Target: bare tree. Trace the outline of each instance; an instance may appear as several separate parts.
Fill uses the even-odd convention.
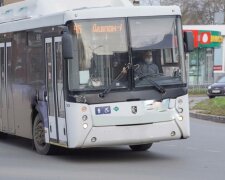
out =
[[[180,6],[182,12],[183,18],[183,23],[186,24],[213,24],[214,22],[214,16],[216,12],[224,12],[225,6],[225,0],[188,0],[190,1],[184,0],[161,0],[161,5],[176,5]]]
[[[214,22],[214,17],[216,12],[224,12],[225,2],[225,0],[204,0],[204,3],[202,8],[204,11],[205,18],[203,20],[205,21],[202,23],[209,24],[213,24]]]

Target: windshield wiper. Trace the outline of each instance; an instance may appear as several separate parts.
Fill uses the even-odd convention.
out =
[[[139,74],[135,77],[135,80],[139,80],[140,79],[141,80],[147,77],[151,77],[146,80],[149,81],[161,94],[165,94],[166,93],[166,89],[150,78],[154,76],[151,74],[144,75],[143,73],[135,71]],[[137,69],[138,68],[134,69],[137,70]]]
[[[123,78],[125,74],[126,75],[127,74],[129,69],[130,69],[131,66],[129,62],[128,64],[123,67],[119,75],[114,79],[110,85],[106,87],[102,93],[99,93],[99,97],[102,98],[104,98],[106,94],[108,94],[111,90],[113,86],[114,86],[116,82]]]

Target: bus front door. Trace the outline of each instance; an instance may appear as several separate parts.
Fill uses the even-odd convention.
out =
[[[1,75],[0,82],[1,87],[0,92],[0,103],[1,107],[0,124],[0,130],[7,133],[14,134],[15,134],[15,128],[14,109],[13,97],[12,78],[12,74],[11,70],[12,66],[12,55],[11,42],[3,42],[5,43],[0,43],[0,71]]]
[[[63,89],[63,76],[62,53],[62,38],[60,37],[48,37],[50,38],[45,38],[45,48],[46,70],[46,79],[47,85],[46,83],[47,91],[48,111],[49,127],[49,131],[50,143],[56,143],[67,147],[66,121],[65,118],[65,105]]]

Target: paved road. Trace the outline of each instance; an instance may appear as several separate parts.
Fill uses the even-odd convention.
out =
[[[154,144],[149,152],[131,152],[127,147],[105,148],[87,150],[71,152],[67,151],[57,155],[51,156],[41,156],[32,151],[30,146],[30,142],[23,139],[10,137],[6,140],[0,140],[0,180],[17,179],[15,180],[25,179],[29,180],[36,179],[40,180],[45,179],[61,179],[65,180],[70,179],[77,180],[81,179],[102,180],[157,180],[223,180],[225,177],[225,125],[217,123],[204,121],[195,119],[191,119],[192,137],[188,140],[164,142]]]

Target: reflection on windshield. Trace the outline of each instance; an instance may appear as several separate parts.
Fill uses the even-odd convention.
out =
[[[76,89],[80,90],[85,89],[103,89],[111,84],[114,80],[120,73],[122,68],[128,63],[128,52],[126,27],[124,19],[110,19],[108,20],[90,20],[76,21],[71,28],[73,32],[74,36],[74,40],[76,43],[76,48],[79,50],[75,52],[76,56],[75,60],[71,61],[69,66],[70,72],[70,89]],[[127,88],[127,77],[125,77],[120,79],[120,81],[116,82],[113,88]],[[79,77],[79,79],[75,81],[75,77]]]
[[[155,18],[135,18],[129,19],[129,21],[132,51],[133,62],[137,67],[134,74],[135,82],[135,87],[149,86],[149,82],[148,77],[155,81],[159,84],[163,85],[170,84],[177,84],[182,83],[182,69],[180,61],[178,35],[178,25],[175,17],[163,18],[157,17]],[[143,74],[144,78],[136,78],[139,74]]]
[[[175,18],[144,18],[146,19],[140,18],[132,18],[134,19],[130,19],[131,39],[132,47],[134,50],[143,49],[141,50],[154,49],[163,49],[172,48],[172,39],[174,35]]]
[[[128,88],[128,83],[131,87],[134,83],[136,88],[154,86],[150,81],[156,82],[159,86],[166,85],[183,84],[185,79],[184,62],[182,52],[182,39],[181,22],[177,17],[173,16],[169,17],[150,17],[128,18],[128,22],[125,18],[84,20],[74,21],[70,26],[70,30],[73,35],[75,47],[74,52],[74,59],[69,61],[68,72],[69,89],[78,91],[89,90],[99,90],[100,92],[104,92],[108,89],[115,89]],[[130,72],[133,71],[133,73],[127,73],[121,78],[117,78],[121,72],[121,69],[129,64],[131,65]],[[129,33],[127,33],[126,29],[129,29]],[[129,56],[128,56],[128,48],[129,46]],[[140,75],[146,78],[140,78]],[[128,46],[128,39],[130,41]]]

